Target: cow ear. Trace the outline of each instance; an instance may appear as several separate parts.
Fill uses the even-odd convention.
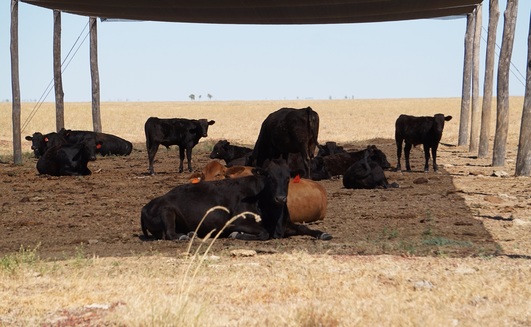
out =
[[[212,120],[208,122],[208,125],[212,125],[216,123],[214,122],[216,121]]]
[[[194,184],[198,183],[204,179],[204,175],[201,173],[195,172],[197,173],[193,173],[189,178],[190,183]]]
[[[445,121],[450,121],[452,118],[452,116],[445,116]]]
[[[26,136],[25,139],[29,141],[32,141],[33,140],[32,136]]]

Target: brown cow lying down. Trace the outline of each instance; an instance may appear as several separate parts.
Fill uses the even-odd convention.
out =
[[[296,224],[290,221],[286,206],[289,180],[289,172],[286,162],[282,160],[272,160],[264,164],[264,168],[257,168],[253,170],[254,175],[246,177],[179,185],[164,195],[153,199],[141,209],[141,225],[144,237],[149,238],[149,234],[158,239],[179,240],[187,240],[190,232],[197,230],[199,237],[205,237],[213,231],[223,231],[220,237],[228,237],[246,240],[263,240],[300,235],[307,235],[323,240],[330,240],[332,236],[321,231],[310,229],[306,225]],[[243,215],[247,218],[238,218],[226,227],[227,223],[231,218]],[[259,214],[260,218],[258,221],[251,216]],[[211,210],[216,207],[223,207],[223,209]]]
[[[288,190],[287,205],[291,221],[297,223],[306,223],[323,220],[326,214],[327,206],[327,194],[325,188],[317,182],[299,177],[295,177],[289,181]],[[203,169],[201,173],[193,174],[190,178],[190,182],[195,183],[202,181],[218,180],[226,178],[235,178],[248,176],[252,176],[254,167],[246,166],[235,166],[227,168],[217,161],[210,161]]]
[[[225,173],[227,168],[218,161],[215,160],[208,163],[200,172],[194,173],[189,177],[190,183],[197,183],[201,181],[208,181],[225,179]]]

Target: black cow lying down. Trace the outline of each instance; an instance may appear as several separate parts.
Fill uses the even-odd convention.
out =
[[[36,168],[40,174],[45,174],[55,176],[67,176],[90,175],[91,172],[87,165],[89,161],[96,160],[93,147],[85,142],[74,144],[65,143],[48,148],[46,152],[41,156],[37,162]],[[96,146],[102,146],[99,141]]]
[[[258,223],[253,217],[238,218],[224,230],[220,237],[228,237],[246,240],[263,240],[300,235],[308,235],[323,240],[330,240],[332,236],[321,231],[311,229],[304,225],[296,224],[291,222],[287,208],[287,197],[289,178],[289,173],[286,162],[282,160],[275,160],[264,163],[264,169],[257,168],[253,171],[254,175],[239,178],[180,185],[163,195],[152,200],[141,209],[141,225],[144,237],[149,238],[149,233],[158,239],[179,240],[187,240],[189,233],[195,231],[206,212],[216,206],[221,206],[229,210],[214,210],[206,218],[199,227],[197,232],[199,237],[205,237],[213,230],[220,231],[231,218],[245,212],[251,212],[260,215],[261,219]]]
[[[210,159],[223,159],[228,167],[235,165],[244,165],[248,157],[252,154],[253,149],[246,147],[234,145],[231,145],[229,141],[225,140],[219,140],[214,146],[212,151],[210,155]],[[237,162],[233,160],[242,160]]]
[[[349,167],[363,158],[367,150],[370,150],[370,159],[379,165],[383,170],[391,167],[384,152],[379,149],[374,145],[369,145],[366,149],[358,151],[337,153],[322,157],[319,156],[314,158],[312,162],[312,173],[311,178],[314,180],[328,179],[334,176],[343,175]]]
[[[64,137],[70,144],[74,144],[86,141],[90,143],[99,143],[102,145],[96,148],[96,152],[103,156],[112,155],[120,155],[127,156],[132,152],[133,146],[131,142],[112,134],[98,132],[79,130],[69,130],[63,128],[57,133]]]
[[[62,136],[57,133],[53,132],[45,134],[43,134],[40,132],[36,132],[31,136],[26,136],[25,139],[32,142],[31,149],[33,150],[35,158],[41,157],[47,150],[47,149],[58,145],[67,144],[66,140]]]
[[[391,187],[395,188],[400,186],[396,183],[389,184],[382,167],[376,162],[371,159],[374,149],[369,146],[364,152],[364,157],[349,167],[343,175],[343,184],[345,188],[354,189],[363,189],[386,188]]]
[[[111,155],[129,155],[132,150],[132,143],[117,136],[110,134],[89,131],[67,130],[63,128],[57,133],[53,132],[47,134],[43,134],[39,132],[35,132],[32,136],[26,136],[25,139],[32,142],[31,148],[34,152],[35,157],[38,158],[44,154],[48,148],[64,143],[75,144],[84,142],[87,146],[91,147],[94,155],[99,152],[102,156]],[[96,148],[97,143],[102,144]]]

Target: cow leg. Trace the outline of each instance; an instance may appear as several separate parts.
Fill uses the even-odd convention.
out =
[[[185,148],[180,146],[179,147],[179,156],[180,160],[179,167],[179,173],[182,173],[183,171],[183,163],[185,156]]]
[[[161,218],[164,228],[163,233],[164,237],[163,238],[167,240],[187,240],[188,238],[186,234],[182,233],[178,233],[176,230],[176,212],[171,209],[167,208],[162,210],[161,210],[160,214]]]
[[[401,166],[400,162],[402,153],[402,145],[403,141],[402,139],[398,139],[396,140],[397,152],[397,163],[396,170],[399,171],[401,170]]]
[[[191,163],[192,159],[192,149],[191,147],[187,147],[186,149],[186,153],[188,168],[189,172],[193,172]]]
[[[301,235],[306,235],[314,237],[321,240],[331,240],[332,238],[333,237],[329,234],[318,230],[311,229],[305,225],[292,223],[290,222],[287,227],[284,234],[284,237],[294,236]]]
[[[406,169],[407,171],[411,171],[410,163],[409,158],[410,160],[410,152],[412,148],[412,144],[406,142],[404,148],[404,152],[406,165]]]
[[[153,166],[154,158],[158,150],[159,144],[152,144],[151,146],[147,148],[148,154],[148,164],[149,162],[148,170],[151,175],[153,175],[155,174]]]
[[[437,172],[438,170],[438,166],[436,160],[437,149],[437,145],[436,144],[433,148],[432,146],[432,152],[433,168],[434,172]]]
[[[429,165],[428,165],[430,157],[430,150],[429,146],[425,144],[424,146],[425,162],[424,168],[424,172],[428,172],[429,170]],[[434,168],[435,172],[437,170],[435,164],[435,159],[434,161]]]
[[[230,239],[231,238],[245,240],[260,240],[264,241],[269,239],[269,234],[266,229],[257,223],[254,222],[238,220],[238,225],[228,229]],[[245,218],[248,219],[254,219],[252,218]]]

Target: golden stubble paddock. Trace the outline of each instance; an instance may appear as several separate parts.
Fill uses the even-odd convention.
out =
[[[215,120],[216,124],[209,128],[209,137],[200,141],[226,139],[235,144],[253,145],[258,135],[261,124],[268,114],[282,107],[300,108],[310,106],[319,113],[320,119],[319,142],[334,141],[341,143],[378,138],[394,139],[394,123],[399,114],[405,113],[413,115],[432,115],[436,113],[443,113],[454,117],[452,121],[446,124],[442,142],[456,144],[458,136],[460,105],[460,98],[438,98],[432,99],[331,100],[253,101],[223,101],[155,102],[105,102],[101,104],[102,131],[120,136],[134,143],[145,143],[144,122],[151,116],[162,118],[182,118]],[[43,103],[40,107],[33,103],[23,103],[21,118],[23,127],[22,136],[23,151],[29,151],[30,143],[23,138],[37,131],[44,133],[55,131],[55,105],[51,103]],[[92,130],[92,115],[90,103],[65,103],[65,127],[70,129]],[[12,154],[12,127],[11,105],[7,103],[0,103],[0,155]],[[523,97],[512,97],[510,103],[510,120],[509,143],[517,143],[523,102]],[[494,135],[496,105],[494,102],[491,127],[491,141]]]

